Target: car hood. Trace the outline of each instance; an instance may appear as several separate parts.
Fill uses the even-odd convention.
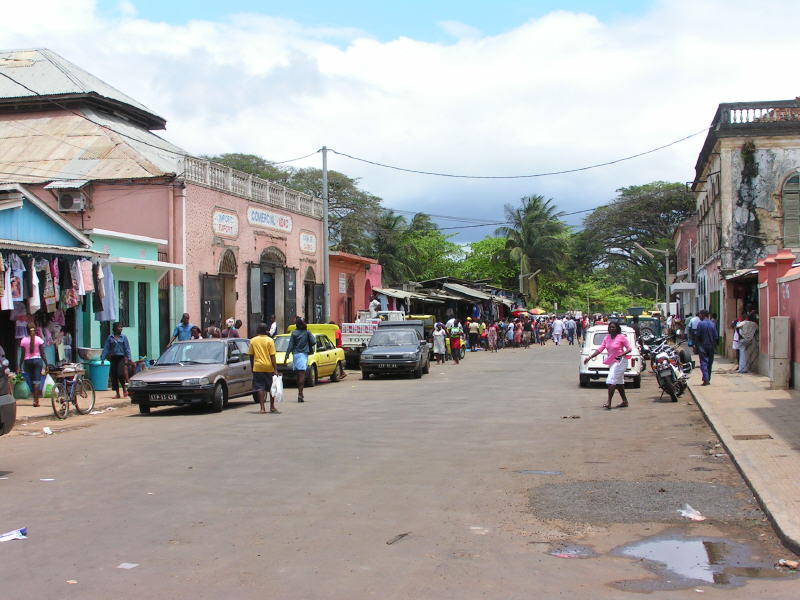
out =
[[[181,381],[186,378],[207,377],[211,378],[223,370],[224,365],[220,364],[205,364],[201,365],[185,365],[155,366],[147,369],[132,377],[131,380],[140,380],[149,383],[168,381]]]
[[[368,356],[372,354],[390,354],[411,353],[415,353],[419,350],[419,346],[413,345],[404,345],[400,346],[370,346],[362,352],[362,356]]]

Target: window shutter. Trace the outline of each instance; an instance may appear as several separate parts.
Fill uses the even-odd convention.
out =
[[[795,248],[800,247],[800,176],[794,176],[785,183],[782,196],[783,208],[783,225],[784,247],[789,248]]]

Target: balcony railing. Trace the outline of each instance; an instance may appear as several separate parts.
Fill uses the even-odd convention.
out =
[[[796,128],[800,123],[800,101],[796,100],[783,101],[738,103],[720,104],[719,109],[714,121],[713,126],[717,131],[751,129]]]
[[[322,201],[307,194],[287,188],[279,184],[208,160],[186,156],[183,160],[183,176],[186,181],[202,185],[247,199],[318,219],[322,219]]]

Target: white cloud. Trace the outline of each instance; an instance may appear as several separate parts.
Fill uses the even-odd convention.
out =
[[[118,3],[118,9],[121,14],[125,17],[134,17],[138,14],[138,10],[134,4],[129,0],[120,0]]]
[[[445,33],[457,39],[472,39],[480,37],[481,33],[479,29],[458,21],[444,21],[439,23],[439,25]]]
[[[323,145],[370,159],[425,170],[493,175],[551,171],[602,162],[655,147],[707,126],[721,101],[794,98],[799,91],[785,59],[795,55],[800,4],[767,0],[756,4],[743,0],[662,0],[643,16],[605,23],[589,14],[555,12],[494,36],[469,35],[451,23],[448,27],[458,39],[452,44],[425,43],[405,36],[385,43],[353,29],[315,29],[265,15],[239,15],[217,22],[193,20],[176,26],[133,17],[103,21],[91,0],[47,3],[34,23],[28,11],[11,7],[0,34],[0,48],[48,46],[144,103],[169,120],[166,137],[195,153],[255,152],[276,160],[299,156]],[[552,196],[565,211],[595,206],[611,197],[616,188],[659,179],[689,181],[703,137],[699,136],[670,149],[611,167],[565,176],[509,181],[474,181],[407,175],[331,156],[331,167],[362,178],[363,185],[394,207],[491,218],[502,216],[502,205],[530,192]],[[316,158],[302,164],[319,165]]]

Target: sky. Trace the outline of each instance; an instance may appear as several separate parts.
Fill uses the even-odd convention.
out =
[[[324,146],[358,157],[417,170],[476,175],[520,175],[573,169],[636,154],[697,133],[694,137],[648,155],[610,166],[563,175],[511,180],[473,180],[402,173],[330,154],[329,167],[360,179],[361,187],[381,197],[389,208],[488,221],[502,221],[504,205],[530,194],[542,194],[567,213],[592,208],[614,199],[616,189],[657,180],[691,182],[697,155],[719,102],[788,99],[800,95],[800,81],[792,62],[799,51],[800,2],[772,0],[557,1],[496,1],[310,2],[103,0],[39,0],[35,20],[25,3],[5,4],[0,49],[47,47],[135,98],[168,120],[163,136],[195,155],[250,152],[278,161],[306,155]],[[492,226],[454,230],[461,242],[479,239],[493,231]],[[320,166],[319,155],[292,164],[297,167]],[[442,227],[468,223],[439,218]],[[567,219],[579,227],[581,214]]]

